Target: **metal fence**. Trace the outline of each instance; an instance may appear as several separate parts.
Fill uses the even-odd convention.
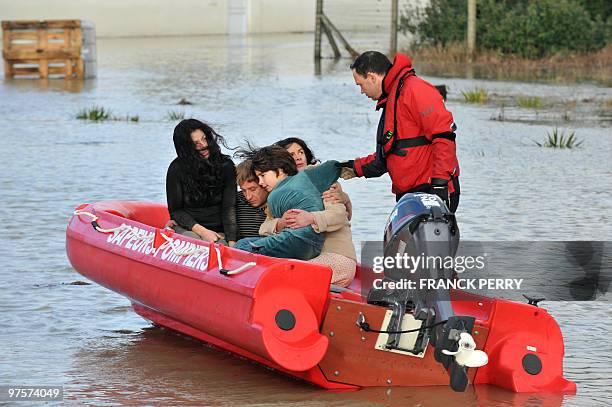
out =
[[[429,0],[368,0],[364,1],[352,0],[317,0],[317,23],[318,29],[315,30],[315,58],[326,58],[338,56],[334,51],[334,40],[341,55],[345,57],[350,55],[346,43],[358,54],[367,50],[377,50],[391,55],[410,46],[413,39],[411,35],[402,33],[398,31],[399,16],[407,11],[427,4]],[[333,38],[330,42],[326,31],[330,31]],[[320,52],[317,52],[317,41],[320,41]]]

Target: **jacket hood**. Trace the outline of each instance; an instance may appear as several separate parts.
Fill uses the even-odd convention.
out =
[[[383,80],[383,90],[387,95],[392,87],[394,83],[398,80],[400,76],[408,70],[412,69],[412,61],[410,57],[404,54],[397,53],[395,57],[392,66],[385,76]]]
[[[386,102],[388,95],[390,91],[401,76],[407,72],[412,69],[412,61],[409,56],[404,54],[398,53],[395,57],[392,66],[384,77],[382,85],[383,95],[377,104],[377,109],[383,106]]]

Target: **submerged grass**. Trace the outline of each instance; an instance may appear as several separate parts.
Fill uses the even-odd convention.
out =
[[[108,120],[112,119],[112,115],[110,110],[103,107],[94,105],[90,108],[86,108],[81,110],[77,113],[76,118],[82,120],[101,121]]]
[[[139,122],[139,115],[132,116],[128,115],[124,117],[114,116],[111,111],[112,110],[99,106],[95,105],[89,108],[82,109],[76,114],[76,118],[80,120],[101,121],[105,121],[109,120],[116,121],[121,121],[123,120],[133,122]]]
[[[168,111],[166,116],[168,120],[175,121],[179,120],[183,120],[185,117],[185,112],[183,111]]]
[[[538,142],[534,141],[535,144],[540,147],[556,148],[561,149],[567,149],[578,148],[583,144],[583,140],[578,140],[575,136],[575,132],[567,133],[556,128],[554,128],[551,132],[547,132],[546,136],[546,140],[543,142]]]
[[[139,116],[137,115],[134,116],[126,115],[124,119],[127,121],[134,122],[139,122]],[[121,120],[123,119],[115,118],[115,120]]]
[[[541,97],[536,96],[534,97],[518,97],[517,99],[517,103],[519,107],[526,108],[535,108],[533,109],[541,108],[543,105]]]
[[[487,102],[489,95],[487,90],[483,88],[475,88],[477,89],[466,91],[461,91],[464,98],[465,102],[470,103],[476,103],[483,104]]]

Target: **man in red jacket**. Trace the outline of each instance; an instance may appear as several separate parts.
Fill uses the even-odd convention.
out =
[[[459,201],[459,168],[455,146],[455,126],[452,115],[445,107],[442,96],[434,86],[415,75],[410,57],[402,54],[397,54],[392,65],[384,54],[374,51],[369,51],[360,55],[350,66],[356,83],[361,89],[361,93],[378,102],[375,109],[382,111],[377,133],[377,148],[374,154],[339,164],[354,171],[356,176],[369,178],[378,177],[388,172],[392,181],[392,190],[398,201],[405,193],[412,192],[434,193],[442,198],[453,213],[456,209]]]

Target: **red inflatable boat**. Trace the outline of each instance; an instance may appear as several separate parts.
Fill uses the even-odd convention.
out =
[[[389,312],[385,307],[369,304],[361,297],[359,275],[349,289],[330,292],[331,271],[327,267],[300,261],[265,257],[195,240],[161,230],[169,217],[166,206],[154,203],[111,201],[78,206],[67,228],[66,250],[73,267],[84,276],[128,298],[138,314],[154,323],[202,340],[290,375],[329,389],[342,389],[372,386],[414,386],[447,385],[450,377],[445,368],[435,360],[431,345],[418,355],[387,351],[380,346],[382,334],[363,330],[355,322],[361,314],[373,328],[382,328]],[[531,305],[454,292],[452,296],[455,313],[476,317],[472,334],[477,348],[485,351],[489,359],[487,366],[467,369],[470,384],[489,383],[517,392],[575,392],[576,385],[563,377],[562,365],[564,352],[563,339],[558,325],[545,310]]]

